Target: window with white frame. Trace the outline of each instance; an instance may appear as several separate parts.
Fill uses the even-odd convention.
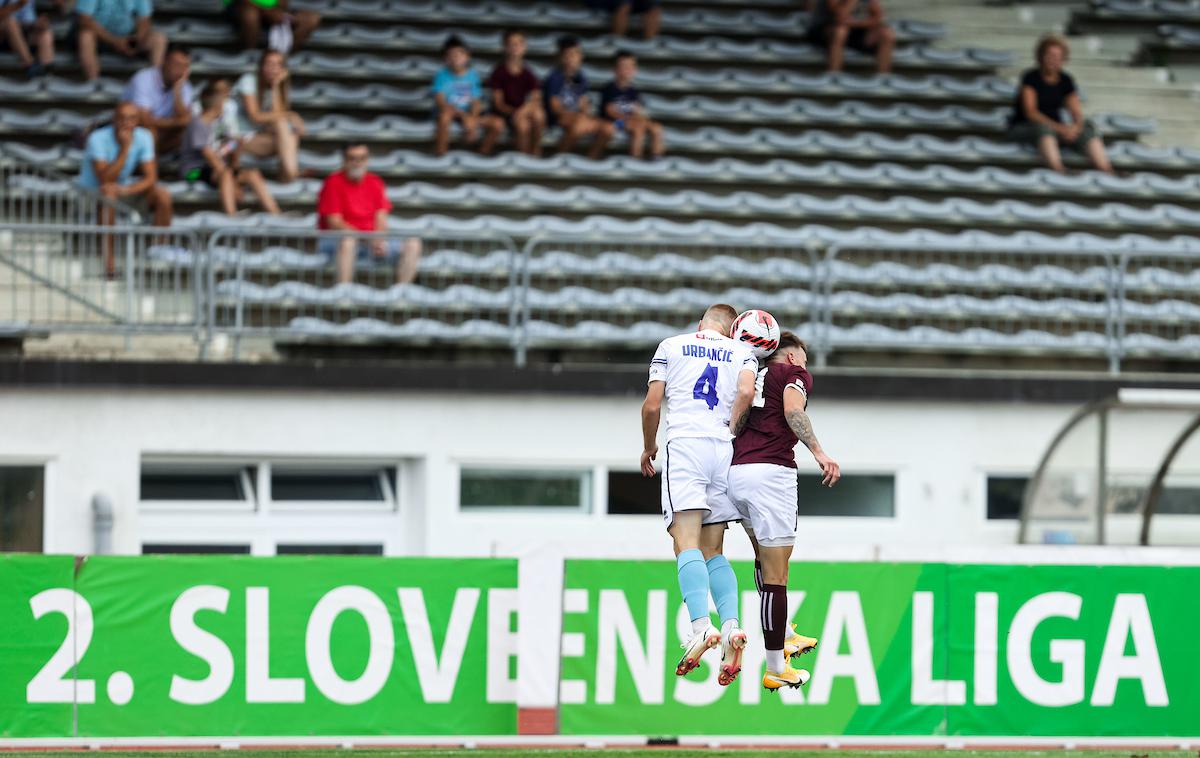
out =
[[[229,459],[156,454],[143,456],[141,471],[139,538],[144,553],[217,554],[318,554],[383,555],[404,528],[397,493],[406,462],[356,459],[280,457],[273,459]]]
[[[588,513],[592,511],[592,471],[583,469],[535,469],[476,467],[463,467],[460,471],[460,506],[463,510],[476,511],[515,509],[561,510]]]
[[[895,516],[895,476],[891,474],[858,474],[842,478],[833,488],[822,486],[820,474],[798,473],[798,514],[802,517],[861,517],[890,518]]]
[[[255,466],[242,463],[222,462],[152,460],[143,462],[140,474],[139,499],[143,507],[192,505],[252,509],[257,501]]]
[[[44,509],[44,468],[40,466],[1,466],[0,471],[0,552],[43,552]]]

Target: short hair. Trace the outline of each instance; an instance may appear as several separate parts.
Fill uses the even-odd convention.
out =
[[[613,57],[613,64],[615,65],[623,59],[632,59],[636,60],[635,54],[629,50],[625,49],[618,49]]]
[[[1060,35],[1051,33],[1042,36],[1039,40],[1035,48],[1035,60],[1040,65],[1044,58],[1046,52],[1049,48],[1057,46],[1062,50],[1064,62],[1070,58],[1070,46],[1066,39]]]
[[[783,350],[798,348],[804,351],[806,355],[809,353],[807,344],[791,331],[783,331],[780,335],[777,348],[773,356],[781,354]]]
[[[557,51],[560,55],[566,51],[580,46],[580,41],[578,36],[568,34],[560,36],[557,40]]]
[[[228,85],[228,80],[221,78],[216,78],[206,83],[199,96],[199,101],[202,108],[206,109],[210,106],[217,95],[219,94],[218,89],[221,85]]]
[[[507,43],[512,36],[525,36],[522,30],[514,27],[510,27],[503,30],[501,35],[502,43]]]
[[[455,48],[460,48],[469,51],[469,49],[463,39],[456,34],[450,34],[445,40],[440,51],[444,54]]]
[[[342,155],[345,155],[355,148],[362,147],[369,149],[369,145],[363,140],[350,140],[342,144]]]
[[[164,59],[174,54],[179,54],[190,58],[192,54],[190,47],[185,44],[177,42],[172,42],[167,47],[164,55]]]
[[[701,320],[725,325],[723,331],[727,336],[738,313],[733,307],[727,304],[719,303],[710,306],[705,312]]]

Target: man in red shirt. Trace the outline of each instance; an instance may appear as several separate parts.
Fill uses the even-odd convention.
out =
[[[738,429],[728,479],[730,496],[740,513],[756,554],[756,582],[760,595],[761,617],[767,662],[763,685],[770,691],[786,686],[798,687],[808,681],[808,671],[792,668],[786,658],[813,649],[818,640],[788,632],[787,595],[788,564],[794,545],[797,526],[797,466],[794,452],[797,442],[804,442],[823,473],[822,484],[832,487],[840,477],[840,466],[822,450],[805,410],[814,383],[806,368],[807,348],[793,332],[782,332],[778,347],[758,374],[756,396],[749,412],[731,423]]]
[[[343,167],[326,178],[318,198],[318,229],[324,231],[369,232],[387,232],[388,214],[392,206],[386,195],[386,187],[380,177],[368,171],[369,149],[365,143],[352,143],[345,146],[343,152]],[[327,256],[336,258],[337,283],[352,282],[356,260],[387,262],[396,266],[396,282],[402,284],[411,283],[415,278],[421,253],[421,241],[415,237],[401,241],[397,238],[381,238],[361,239],[348,235],[338,239],[325,237],[320,240],[319,249]]]

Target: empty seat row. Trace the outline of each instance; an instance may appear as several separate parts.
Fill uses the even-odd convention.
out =
[[[789,288],[765,291],[744,286],[717,291],[678,286],[666,292],[626,286],[607,291],[576,285],[549,290],[534,287],[524,292],[513,288],[491,289],[469,284],[455,284],[439,289],[416,284],[394,285],[386,290],[352,282],[328,287],[290,280],[267,286],[244,280],[227,280],[217,283],[215,293],[221,304],[276,305],[295,308],[326,306],[361,309],[506,310],[519,302],[524,309],[538,313],[701,311],[713,302],[734,302],[765,309],[779,315],[806,312],[820,304],[834,314],[834,318],[865,317],[1026,320],[1030,319],[1106,321],[1114,316],[1117,301],[1068,298],[1036,299],[1014,295],[985,298],[962,294],[928,296],[910,293],[874,294],[841,289],[820,300],[810,288]],[[1159,300],[1152,303],[1125,301],[1119,304],[1126,319],[1142,322],[1200,322],[1200,304],[1176,300]]]
[[[1090,13],[1102,18],[1121,19],[1153,20],[1162,19],[1200,21],[1200,4],[1187,0],[1090,0]]]
[[[690,182],[694,180],[727,183],[780,184],[836,188],[925,188],[932,193],[953,192],[1035,194],[1062,196],[1162,198],[1180,202],[1200,199],[1200,173],[1175,178],[1144,172],[1119,177],[1093,171],[1068,176],[1044,169],[1017,172],[996,167],[963,169],[937,164],[918,167],[892,163],[859,165],[833,161],[803,163],[781,158],[758,162],[729,158],[701,160],[672,156],[653,163],[616,155],[597,162],[575,154],[536,158],[515,152],[491,156],[459,151],[439,157],[412,150],[398,150],[371,157],[371,170],[400,179],[418,174],[451,177],[603,180],[608,181],[650,181],[658,183]],[[5,150],[17,159],[74,174],[82,159],[82,150],[70,147],[35,148],[11,142]],[[339,169],[342,162],[340,151],[323,152],[300,150],[300,166],[322,175]],[[242,164],[256,165],[251,158]]]
[[[1188,49],[1200,48],[1200,28],[1169,24],[1158,26],[1158,34],[1164,43],[1173,48]]]
[[[782,58],[797,63],[824,61],[824,52],[803,41],[775,39],[738,39],[714,36],[697,39],[686,39],[665,35],[649,40],[615,40],[609,35],[582,38],[581,42],[587,55],[594,60],[607,60],[619,49],[631,50],[645,62],[685,58],[698,62],[725,62],[731,59],[777,65]],[[441,30],[326,23],[315,33],[312,44],[318,47],[354,49],[358,54],[353,57],[370,70],[385,72],[380,63],[387,59],[361,52],[376,49],[394,56],[398,53],[421,52],[430,55],[439,52],[448,32]],[[959,68],[977,68],[1010,65],[1013,59],[1009,52],[980,48],[943,48],[922,44],[910,44],[896,48],[894,61],[901,65]],[[223,45],[229,41],[230,31],[228,24],[189,19],[163,22],[160,27],[173,39],[193,45]],[[289,59],[292,70],[337,71],[345,69],[347,59],[310,50],[298,52]],[[209,66],[251,65],[256,58],[253,52],[233,53],[216,50],[195,50],[195,63]],[[499,37],[493,32],[468,32],[459,35],[477,55],[498,58],[501,53]],[[546,32],[527,35],[529,55],[544,58],[555,54],[558,34]],[[848,60],[870,60],[864,54],[848,51]]]
[[[903,328],[867,323],[847,327],[829,326],[821,330],[822,347],[852,349],[938,348],[952,351],[1062,353],[1103,356],[1116,346],[1103,332],[1081,331],[1066,335],[1031,329],[1010,333],[975,327],[955,332],[925,325]],[[374,319],[360,318],[341,323],[306,317],[293,319],[286,329],[293,334],[332,338],[358,337],[375,339],[428,341],[433,334],[441,339],[471,341],[510,340],[514,335],[507,323],[477,319],[456,323],[447,323],[427,318],[410,319],[398,324]],[[643,321],[628,326],[596,321],[584,321],[569,326],[531,319],[523,328],[531,345],[537,346],[546,344],[585,347],[604,345],[651,345],[678,332],[679,326]],[[1189,357],[1200,355],[1200,335],[1185,335],[1177,339],[1136,332],[1124,336],[1121,342],[1126,351]],[[803,324],[795,330],[804,338],[813,339],[817,328],[811,324]]]
[[[414,180],[388,188],[387,195],[395,206],[421,210],[450,207],[456,211],[492,209],[523,214],[541,209],[580,213],[604,211],[635,215],[662,213],[681,216],[729,216],[837,219],[844,222],[898,224],[929,223],[950,226],[1090,227],[1117,230],[1133,227],[1159,234],[1169,230],[1194,230],[1200,228],[1200,211],[1183,205],[1159,203],[1144,208],[1113,201],[1090,206],[1068,201],[1033,203],[1012,199],[978,200],[962,197],[932,199],[895,195],[884,199],[848,194],[826,197],[796,191],[773,196],[747,190],[716,194],[701,190],[659,191],[641,188],[615,190],[578,184],[564,188],[522,183],[501,187],[471,182],[447,186]],[[277,201],[293,205],[314,205],[320,181],[304,180],[288,184],[271,184]],[[166,184],[177,202],[200,202],[211,198],[213,190],[181,181]],[[24,180],[44,191],[54,191],[55,183],[33,178]]]
[[[1143,261],[1119,274],[1101,254],[1093,255],[1097,263],[1072,267],[1061,263],[1002,263],[986,260],[975,265],[943,262],[906,263],[899,260],[857,261],[834,257],[821,269],[814,258],[803,253],[752,260],[721,253],[705,257],[664,251],[641,256],[617,249],[586,253],[551,248],[539,251],[526,260],[518,263],[516,249],[487,248],[475,253],[435,240],[420,262],[420,274],[509,280],[517,269],[532,280],[565,279],[599,282],[658,279],[664,283],[687,281],[721,281],[810,286],[819,279],[835,290],[852,287],[922,291],[967,290],[1046,292],[1085,292],[1106,297],[1119,288],[1130,295],[1161,295],[1165,293],[1194,297],[1200,290],[1200,269],[1189,265],[1180,269]],[[219,271],[240,271],[249,276],[271,271],[294,275],[330,269],[330,257],[284,245],[273,245],[260,250],[245,250],[220,244],[207,247],[208,260]],[[147,251],[150,262],[173,268],[190,268],[199,262],[191,250],[158,244]],[[1129,300],[1128,316],[1140,312],[1141,305]]]
[[[518,240],[537,236],[547,238],[546,245],[557,244],[553,237],[560,236],[584,243],[630,241],[642,243],[690,241],[694,243],[716,242],[733,245],[757,245],[797,248],[806,246],[833,247],[843,250],[950,251],[984,251],[1087,255],[1187,257],[1200,255],[1200,238],[1188,234],[1161,238],[1129,233],[1107,237],[1079,231],[1058,235],[1033,231],[993,232],[975,229],[947,233],[913,226],[901,232],[864,226],[844,229],[809,223],[789,227],[765,222],[735,224],[710,220],[679,220],[648,216],[632,219],[593,214],[579,219],[565,219],[558,215],[528,214],[513,217],[480,213],[467,219],[427,213],[417,217],[392,216],[388,228],[397,232],[444,240],[494,239],[500,236]],[[210,210],[176,217],[176,225],[182,228],[260,230],[280,234],[290,230],[306,232],[316,229],[316,213],[294,216],[253,215],[230,217]]]
[[[332,18],[363,18],[373,20],[388,16],[400,23],[415,19],[437,19],[441,26],[452,27],[457,22],[501,28],[507,26],[542,27],[589,27],[599,30],[608,26],[604,15],[585,8],[582,3],[566,2],[458,2],[454,0],[327,0],[320,2],[299,2],[296,7],[310,7]],[[786,7],[775,10],[724,8],[685,9],[670,6],[662,11],[663,29],[721,33],[735,30],[743,34],[759,33],[771,36],[802,36],[807,29],[809,14]],[[894,22],[907,37],[935,39],[945,35],[945,27],[939,24],[904,19]],[[156,3],[158,12],[209,14],[214,10],[212,4],[173,0]]]

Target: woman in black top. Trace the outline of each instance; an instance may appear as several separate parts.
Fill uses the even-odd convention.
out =
[[[1018,89],[1009,123],[1009,134],[1012,139],[1035,146],[1051,169],[1061,173],[1064,169],[1060,152],[1060,144],[1069,146],[1086,154],[1095,168],[1112,174],[1112,168],[1105,151],[1103,142],[1091,121],[1084,118],[1078,93],[1073,78],[1061,68],[1069,56],[1069,48],[1064,38],[1048,34],[1039,41],[1035,53],[1038,67],[1027,70],[1023,75]],[[1070,122],[1063,122],[1062,112],[1064,108],[1070,113]]]

